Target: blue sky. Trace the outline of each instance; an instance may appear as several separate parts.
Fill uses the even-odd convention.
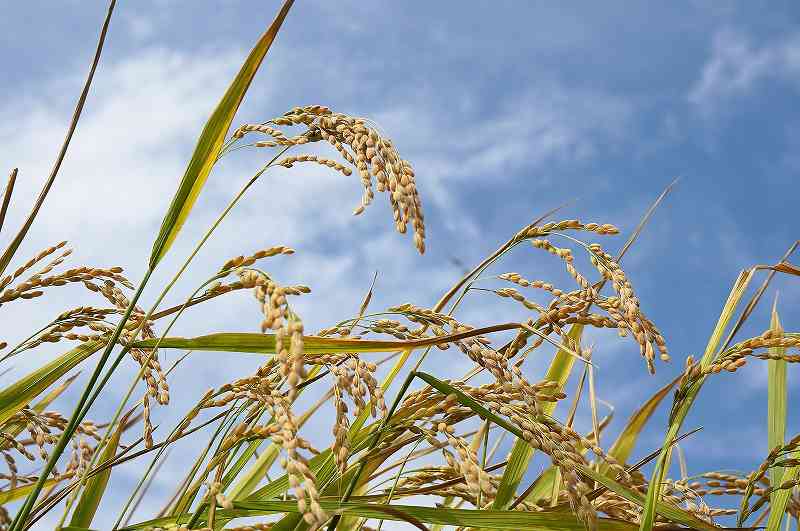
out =
[[[259,122],[299,105],[316,103],[376,120],[415,167],[428,225],[428,253],[419,258],[409,240],[392,232],[389,210],[382,197],[359,219],[349,215],[359,198],[358,182],[313,169],[276,174],[255,187],[200,256],[174,297],[176,302],[228,257],[273,244],[292,245],[298,255],[272,265],[284,281],[309,283],[315,293],[297,305],[310,330],[355,311],[375,271],[380,271],[374,306],[406,302],[429,306],[461,275],[459,264],[474,265],[522,226],[551,208],[569,202],[561,216],[617,224],[627,235],[660,191],[677,176],[680,181],[623,263],[649,315],[663,331],[676,361],[648,377],[633,343],[599,335],[595,344],[599,396],[617,406],[616,430],[638,402],[680,371],[684,355],[701,353],[734,279],[742,267],[776,261],[798,236],[800,148],[800,11],[793,2],[771,2],[769,8],[746,2],[596,3],[492,2],[296,2],[235,122]],[[72,264],[122,265],[134,280],[142,274],[153,238],[205,120],[247,52],[277,11],[278,2],[122,2],[114,15],[104,55],[71,150],[45,210],[33,228],[24,255],[66,238],[76,250]],[[20,167],[16,209],[9,214],[9,228],[20,221],[50,166],[79,92],[106,8],[102,1],[10,3],[0,21],[0,92],[0,153],[6,168]],[[765,453],[766,366],[755,363],[739,375],[715,378],[701,393],[702,404],[686,424],[706,428],[685,445],[691,471],[754,468]],[[230,197],[257,166],[259,155],[244,155],[225,162],[214,174],[158,280],[169,276]],[[172,384],[178,407],[190,404],[206,388],[246,373],[255,360],[193,356]],[[199,310],[178,326],[181,334],[256,329],[259,308],[244,295]],[[557,265],[542,254],[526,249],[515,253],[494,272],[517,271],[527,277],[561,281]],[[479,326],[520,316],[510,304],[477,294],[465,307],[464,319]],[[16,308],[8,323],[43,322],[73,303],[65,291]],[[796,281],[778,278],[779,308],[786,329],[795,330],[800,292]],[[8,380],[58,351],[47,351],[18,362]],[[660,443],[661,412],[638,455]],[[749,332],[758,333],[766,326],[768,304],[762,305]],[[129,486],[136,471],[119,473],[120,492]],[[93,414],[98,419],[114,407],[112,399]],[[799,430],[798,413],[790,408],[790,429]],[[154,485],[155,496],[170,489],[167,479]],[[793,398],[797,397],[796,375],[789,371]]]

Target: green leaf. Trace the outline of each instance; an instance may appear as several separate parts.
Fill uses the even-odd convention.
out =
[[[512,502],[517,489],[527,470],[535,450],[521,438],[516,440],[501,479],[493,505],[493,509],[507,509]],[[557,382],[559,392],[563,389],[570,375],[575,362],[575,357],[560,348],[553,358],[544,379]],[[567,336],[576,344],[580,341],[584,325],[577,324],[572,326]],[[556,406],[556,402],[551,402],[544,405],[543,409],[546,414],[552,414]]]
[[[154,244],[148,267],[153,270],[167,252],[180,231],[195,203],[220,153],[226,134],[241,103],[254,77],[273,42],[294,0],[286,0],[273,22],[254,47],[204,127],[182,180],[162,223],[160,231]]]
[[[787,402],[788,398],[787,379],[787,362],[782,359],[769,359],[768,364],[768,449],[771,450],[776,447],[784,445],[787,417]],[[770,484],[775,485],[780,484],[783,470],[781,467],[771,467],[770,472]],[[783,332],[777,311],[773,306],[771,321],[771,330],[780,334]],[[782,356],[786,348],[775,347],[769,349],[771,355]]]
[[[43,392],[66,373],[104,346],[106,342],[97,340],[84,343],[67,352],[0,391],[0,425],[7,421],[16,413],[33,399]]]
[[[162,338],[158,348],[187,349],[197,351],[209,351],[271,354],[275,353],[275,334],[247,333],[217,333],[193,338],[171,337]],[[304,351],[308,354],[315,354],[339,352],[390,352],[402,350],[410,343],[417,343],[417,341],[378,341],[304,336]],[[152,348],[158,343],[158,339],[149,339],[136,342],[132,345],[136,348]],[[435,338],[440,342],[441,338]]]
[[[784,517],[789,498],[792,493],[792,489],[782,489],[771,496],[769,515],[766,526],[766,531],[780,531],[781,522]],[[794,481],[800,479],[800,466],[796,466],[784,471],[783,477],[783,481]],[[796,458],[800,457],[800,451],[792,456]]]
[[[278,444],[271,443],[264,452],[259,455],[256,461],[248,470],[238,483],[234,486],[229,495],[229,499],[236,500],[245,499],[255,490],[259,482],[264,478],[266,473],[278,458],[281,448]]]
[[[35,485],[33,484],[27,484],[29,485],[20,486],[13,489],[9,489],[0,491],[0,505],[3,505],[21,498],[28,495],[33,489]],[[45,488],[50,488],[56,485],[60,480],[52,479],[45,482]]]
[[[73,514],[70,525],[77,527],[89,527],[98,508],[103,495],[105,491],[112,471],[112,467],[108,467],[101,472],[91,477],[87,482],[84,490]],[[102,454],[101,463],[110,462],[116,455],[120,440],[124,427],[128,420],[129,414],[121,418],[115,431],[108,440]]]
[[[656,409],[671,390],[680,380],[682,376],[682,374],[659,390],[632,415],[625,427],[608,451],[609,455],[621,463],[627,462],[635,446],[637,440],[643,429],[652,416]],[[599,469],[605,473],[609,467],[604,462]]]
[[[701,377],[697,382],[688,387],[679,404],[675,404],[665,436],[663,445],[649,482],[646,500],[640,524],[640,531],[651,531],[653,528],[658,500],[666,473],[672,442],[676,438],[685,418],[692,406],[696,397],[705,381],[705,377]],[[705,369],[712,363],[715,357],[724,333],[755,272],[754,267],[741,272],[735,283],[723,308],[717,323],[708,342],[703,356],[700,363],[701,368]]]
[[[784,444],[787,419],[788,393],[787,380],[787,361],[780,359],[771,360],[768,363],[768,446],[770,450]],[[767,531],[779,531],[792,489],[784,489],[771,493],[770,498],[770,511],[767,526]],[[780,485],[784,479],[793,480],[797,478],[800,467],[793,467],[787,471],[781,467],[771,467],[770,472],[770,485]],[[783,333],[776,307],[773,306],[771,318],[771,329],[776,332]],[[775,347],[769,349],[771,355],[781,355],[785,354],[785,348]]]
[[[73,383],[77,377],[79,373],[72,376],[52,390],[31,408],[35,411],[41,413]],[[21,433],[25,427],[25,422],[9,422],[3,426],[3,432],[10,437],[15,437]]]
[[[502,325],[453,334],[417,340],[369,340],[307,336],[303,338],[305,354],[317,354],[341,352],[387,352],[410,351],[481,334],[487,332],[506,330],[518,328],[517,323]],[[190,338],[176,337],[155,338],[137,341],[131,344],[131,348],[170,348],[200,351],[275,354],[275,335],[256,333],[228,333],[224,332]]]
[[[409,522],[415,520],[426,523],[462,527],[477,527],[491,529],[508,529],[548,531],[584,531],[584,527],[571,512],[558,511],[536,512],[458,509],[439,507],[425,507],[406,505],[373,504],[356,502],[340,503],[336,501],[322,500],[320,505],[327,513],[366,518]],[[216,511],[220,517],[233,518],[259,516],[280,513],[297,513],[297,503],[294,501],[234,502],[234,509]],[[598,520],[598,529],[602,531],[627,531],[635,529],[634,525],[623,521],[605,518]],[[120,530],[130,531],[171,524],[171,518],[163,518],[140,523]]]
[[[533,487],[525,499],[529,501],[537,501],[547,497],[552,493],[553,486],[558,476],[558,469],[553,466],[549,466],[535,481]]]

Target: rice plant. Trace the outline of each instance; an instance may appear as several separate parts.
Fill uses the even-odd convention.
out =
[[[375,190],[386,195],[396,231],[411,234],[414,249],[425,253],[425,222],[413,162],[402,158],[402,149],[370,119],[338,112],[320,104],[305,104],[232,127],[239,107],[293,3],[288,0],[253,48],[207,122],[154,240],[143,278],[128,280],[119,266],[65,267],[71,251],[63,241],[28,258],[17,256],[20,245],[45,202],[82,111],[115,5],[112,1],[93,64],[64,145],[30,215],[0,259],[0,307],[45,296],[57,298],[60,285],[84,286],[88,302],[65,310],[14,346],[2,343],[1,362],[29,353],[44,343],[63,343],[65,353],[0,390],[0,431],[6,468],[0,493],[0,528],[15,531],[32,528],[47,514],[58,514],[61,529],[91,529],[99,510],[115,516],[114,529],[340,530],[379,529],[386,523],[422,529],[461,528],[561,530],[698,529],[765,526],[772,531],[800,516],[800,435],[787,434],[787,370],[799,360],[800,333],[785,331],[773,307],[770,328],[753,338],[738,337],[744,322],[756,312],[775,274],[798,276],[800,269],[790,263],[796,244],[778,261],[740,272],[700,359],[686,358],[684,371],[667,386],[652,390],[613,441],[601,435],[612,419],[599,417],[592,349],[582,338],[588,328],[611,329],[637,346],[641,359],[629,360],[645,377],[671,358],[667,343],[622,266],[623,259],[670,188],[658,198],[634,232],[623,239],[611,222],[556,218],[556,211],[524,225],[427,308],[403,300],[386,308],[373,308],[370,288],[357,314],[332,316],[326,329],[308,331],[291,301],[310,293],[309,286],[282,283],[268,272],[272,260],[290,260],[295,250],[281,243],[218,261],[220,265],[181,304],[167,308],[162,303],[224,218],[248,197],[247,191],[272,169],[321,165],[348,181],[358,179],[362,191],[353,211],[358,216],[375,201]],[[769,453],[757,469],[744,475],[712,470],[695,476],[668,477],[676,443],[693,434],[683,424],[708,378],[736,371],[750,361],[769,365]],[[244,150],[256,151],[263,160],[152,301],[142,301],[143,291],[180,232],[217,163]],[[256,371],[205,392],[176,425],[154,428],[153,410],[170,407],[169,371],[158,355],[166,350],[215,352],[228,357],[250,352],[264,359]],[[179,337],[170,332],[189,307],[224,304],[227,293],[251,291],[263,320],[260,330]],[[142,519],[137,508],[173,444],[191,439],[198,458],[174,483],[175,494]],[[503,300],[528,316],[479,327],[459,318],[462,301],[480,291]],[[494,273],[511,250],[525,247],[536,261],[551,260],[563,267],[571,283],[559,286],[515,272]],[[91,406],[107,395],[110,376],[132,360],[139,369],[111,418],[90,420]],[[421,371],[423,360],[436,351],[469,360],[472,368],[457,379]],[[109,479],[119,465],[136,461],[142,474],[134,491],[109,497]],[[80,366],[90,375],[71,412],[55,412],[48,408],[76,380],[72,372]],[[643,430],[663,431],[663,444],[638,463],[630,460]],[[311,421],[332,434],[324,447],[316,447],[303,433]],[[542,375],[525,362],[551,348],[556,352]],[[16,169],[8,180],[0,214],[0,231],[13,198]],[[587,408],[593,422],[589,434],[574,429],[578,408]],[[672,400],[666,427],[649,422],[657,406]],[[311,149],[315,143],[332,146],[337,159],[320,157]],[[549,465],[531,481],[533,457],[545,456]],[[513,443],[508,455],[497,455],[504,440]],[[311,397],[313,406],[302,410],[299,397]],[[319,414],[325,403],[333,406],[333,416]],[[567,404],[566,415],[555,414],[558,403]]]

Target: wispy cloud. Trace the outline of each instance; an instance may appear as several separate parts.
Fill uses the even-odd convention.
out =
[[[760,83],[769,80],[781,79],[797,82],[800,71],[800,34],[795,33],[763,42],[759,42],[744,32],[732,29],[725,29],[717,32],[713,39],[711,55],[703,67],[701,75],[691,88],[688,95],[688,101],[707,114],[712,113],[727,105],[736,98],[751,94]]]

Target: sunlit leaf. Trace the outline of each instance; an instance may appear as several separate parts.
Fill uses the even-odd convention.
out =
[[[534,453],[534,449],[522,439],[516,439],[506,467],[497,490],[497,494],[493,504],[493,509],[505,509],[511,504],[517,489],[527,470]],[[570,375],[576,358],[560,348],[553,358],[544,379],[557,382],[559,391],[563,389]],[[575,345],[579,343],[583,330],[583,325],[577,324],[571,327],[568,336]],[[557,405],[554,401],[544,405],[543,409],[546,414],[551,414]]]
[[[167,252],[180,231],[195,203],[220,153],[226,134],[241,103],[254,77],[273,42],[294,0],[286,0],[272,24],[257,42],[206,124],[200,136],[185,173],[162,223],[160,231],[154,243],[149,265],[152,271]]]
[[[80,499],[74,510],[70,525],[80,527],[86,527],[90,526],[104,494],[112,471],[112,467],[108,467],[101,472],[91,477],[87,482]],[[108,440],[102,454],[101,462],[107,462],[112,460],[116,455],[122,433],[129,417],[126,414],[120,421],[116,429],[112,435]]]
[[[97,340],[83,343],[8,386],[0,392],[0,424],[6,421],[27,404],[43,392],[65,374],[104,346],[105,342]]]

